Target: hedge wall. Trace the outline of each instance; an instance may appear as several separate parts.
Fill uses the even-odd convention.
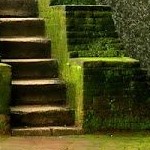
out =
[[[148,0],[122,0],[97,0],[97,4],[104,4],[111,5],[111,6],[113,9],[113,18],[114,18],[118,33],[122,37],[128,56],[138,59],[142,64],[142,66],[148,68],[150,74],[150,18],[149,12],[150,6],[150,1]]]

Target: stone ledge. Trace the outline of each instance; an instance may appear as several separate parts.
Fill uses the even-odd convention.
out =
[[[68,11],[111,11],[111,7],[108,5],[56,5],[54,6],[50,6],[53,7],[65,7],[65,10]]]

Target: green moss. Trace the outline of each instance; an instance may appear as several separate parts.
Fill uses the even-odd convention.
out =
[[[0,64],[0,114],[5,114],[9,112],[9,108],[10,96],[10,91],[11,75],[11,70],[10,66],[4,64]]]
[[[70,102],[69,102],[71,107],[75,109],[76,113],[76,125],[81,126],[82,126],[83,122],[83,112],[84,114],[83,109],[83,68],[80,66],[74,63],[70,62],[68,69],[68,74],[66,78],[66,79],[68,86],[68,100],[70,100]]]
[[[7,115],[4,115],[0,114],[0,135],[4,135],[9,134],[10,129],[9,118]]]
[[[67,52],[67,46],[66,23],[65,6],[59,7],[48,7],[48,1],[45,2],[41,1],[39,3],[40,17],[41,17],[45,18],[46,26],[46,31],[47,35],[51,40],[52,44],[51,53],[53,58],[57,58],[59,65],[59,74],[62,79],[65,74],[64,72],[66,72],[66,65],[68,61],[69,55]]]
[[[86,57],[82,58],[76,58],[72,59],[72,61],[79,62],[78,64],[82,63],[81,64],[88,62],[90,63],[90,61],[92,65],[93,63],[93,62],[97,62],[99,63],[99,64],[104,62],[107,63],[112,63],[113,64],[120,63],[135,64],[139,64],[139,61],[128,57],[99,57],[101,58],[96,57],[92,58],[93,57]],[[95,64],[97,63],[94,63]]]

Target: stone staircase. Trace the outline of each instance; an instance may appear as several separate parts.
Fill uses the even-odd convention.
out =
[[[57,60],[51,58],[51,41],[45,37],[45,28],[44,19],[38,18],[37,3],[33,0],[0,0],[0,45],[2,60],[0,60],[4,63],[10,64],[12,67],[12,83],[11,110],[10,116],[11,118],[12,136],[18,135],[39,136],[63,135],[72,134],[81,134],[82,130],[79,128],[75,127],[75,114],[74,110],[70,110],[67,106],[66,101],[66,87],[65,83],[58,78],[58,67]]]

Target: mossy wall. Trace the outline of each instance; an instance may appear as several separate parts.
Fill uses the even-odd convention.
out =
[[[0,134],[7,134],[9,131],[9,109],[10,99],[11,85],[10,87],[11,83],[11,67],[9,65],[1,64],[0,65]]]
[[[70,57],[105,57],[109,56],[110,57],[116,56],[121,56],[123,53],[122,48],[123,50],[123,47],[118,38],[118,35],[115,30],[114,21],[113,23],[111,8],[108,6],[86,6],[80,5],[82,6],[66,6],[66,28],[67,34],[68,50],[70,54]]]
[[[116,29],[123,41],[125,46],[126,52],[130,57],[138,59],[141,63],[143,67],[148,68],[150,75],[150,31],[150,12],[149,14],[150,6],[150,1],[148,0],[101,0],[97,0],[97,4],[106,4],[111,6],[113,10],[113,18],[115,22]]]
[[[57,59],[59,63],[60,77],[66,82],[68,90],[67,91],[67,102],[70,107],[76,111],[76,125],[80,126],[84,126],[87,131],[91,132],[102,129],[149,129],[149,93],[149,88],[146,81],[146,72],[141,70],[137,61],[132,59],[120,57],[118,58],[70,58],[71,57],[80,57],[78,52],[82,50],[81,46],[75,50],[70,49],[70,41],[74,38],[78,37],[75,29],[75,36],[68,36],[70,33],[69,26],[73,24],[77,28],[80,27],[80,21],[87,22],[94,21],[83,17],[83,16],[93,15],[93,13],[100,15],[104,14],[112,21],[110,17],[110,12],[94,11],[92,13],[87,11],[88,8],[93,9],[99,9],[104,7],[98,6],[94,6],[93,8],[90,6],[86,7],[86,13],[81,11],[84,6],[56,6],[50,7],[48,6],[49,2],[48,0],[39,0],[40,17],[45,18],[46,24],[46,32],[48,37],[51,38],[52,44],[52,57]],[[106,40],[107,38],[101,37],[100,42],[109,49],[110,40]],[[81,37],[78,41],[85,42]],[[82,49],[87,53],[89,51],[86,49]],[[79,17],[74,20],[72,19],[76,16]],[[73,43],[73,49],[77,43]],[[82,29],[84,29],[87,26],[82,26]],[[115,30],[111,31],[116,35]],[[105,30],[106,33],[110,31],[111,30]],[[74,24],[75,20],[78,22]],[[101,46],[100,51],[103,50]],[[119,40],[116,37],[115,40]],[[106,41],[103,44],[103,40]],[[111,8],[107,6],[106,8]],[[87,34],[85,29],[84,31]]]
[[[70,83],[79,87],[84,87],[82,88],[75,88],[73,93],[75,93],[74,97],[80,96],[77,98],[83,97],[82,101],[81,106],[78,110],[82,111],[82,118],[77,119],[82,119],[81,122],[83,122],[83,126],[86,132],[92,132],[100,130],[133,130],[150,129],[150,119],[149,115],[150,111],[150,106],[149,108],[150,100],[149,102],[150,92],[146,80],[146,72],[140,69],[139,62],[133,59],[127,58],[78,58],[70,60],[72,64],[71,69],[72,73],[78,72],[74,76],[75,78],[70,78]],[[78,94],[78,90],[80,90],[80,94]],[[82,71],[82,72],[77,71],[77,69]],[[78,78],[76,78],[77,74]]]
[[[85,6],[81,5],[79,6],[75,5],[71,6],[58,6],[48,7],[48,1],[39,1],[40,17],[44,17],[46,21],[47,36],[52,37],[52,56],[61,58],[61,60],[65,58],[64,53],[60,55],[60,51],[67,53],[68,57],[108,57],[106,56],[113,57],[122,56],[124,55],[123,46],[119,39],[115,29],[114,23],[112,19],[112,14],[110,6]],[[59,63],[62,64],[64,63]]]

